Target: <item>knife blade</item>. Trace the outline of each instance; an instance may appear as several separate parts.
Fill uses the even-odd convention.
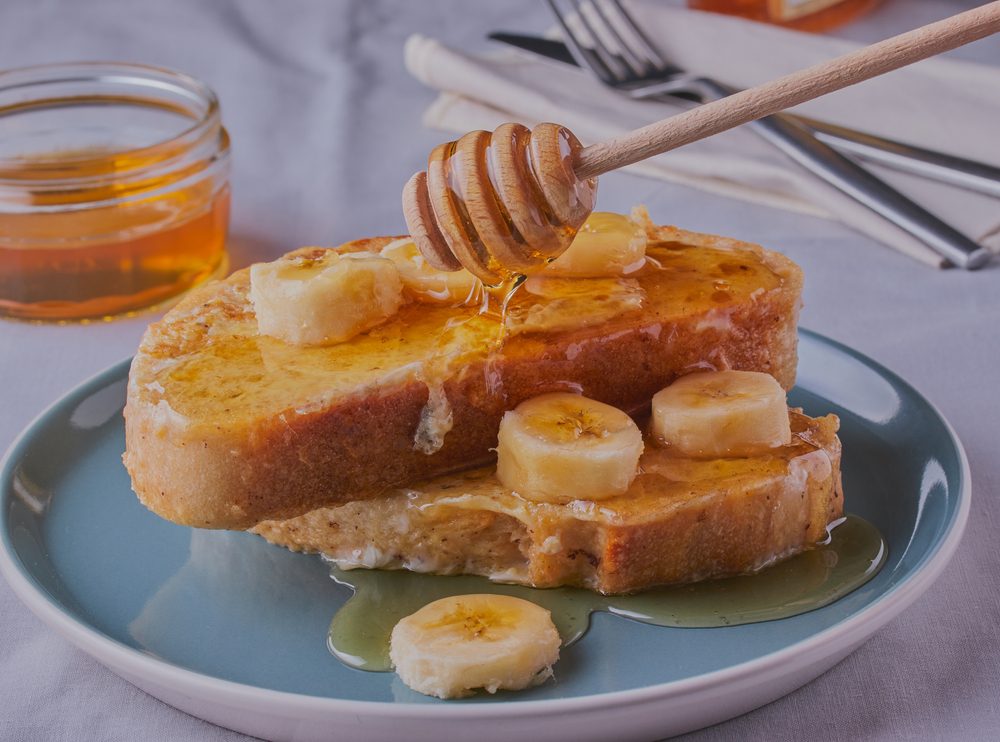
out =
[[[807,127],[816,138],[841,152],[903,172],[920,176],[1000,198],[1000,168],[982,163],[872,135],[809,118],[792,115],[795,119]],[[488,34],[490,39],[544,58],[576,67],[580,67],[562,41],[526,35],[501,32]],[[704,103],[696,94],[685,92],[677,94],[659,94],[649,97],[688,106]]]

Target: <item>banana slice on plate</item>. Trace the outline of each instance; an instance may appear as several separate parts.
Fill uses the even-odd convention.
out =
[[[418,301],[445,306],[452,306],[472,303],[478,301],[482,285],[474,275],[464,268],[453,272],[440,271],[429,265],[419,252],[411,238],[407,237],[391,242],[381,249],[380,255],[394,261],[406,291]]]
[[[540,274],[568,277],[599,277],[629,274],[640,268],[644,261],[647,236],[644,229],[627,217],[609,212],[594,212],[585,222],[566,251],[544,268]]]
[[[766,373],[739,371],[698,372],[682,377],[653,397],[651,433],[686,455],[719,457],[752,455],[792,442],[785,392],[775,379]]]
[[[516,690],[540,683],[552,675],[552,666],[558,659],[561,640],[548,611],[528,601],[504,595],[474,594],[447,597],[433,602],[397,623],[390,637],[390,658],[397,673],[406,685],[421,693],[442,698],[456,698],[470,695],[475,688],[484,688],[492,694],[499,689]]]
[[[637,475],[639,458],[644,450],[641,431],[627,414],[611,406],[572,393],[550,393],[529,399],[504,415],[499,429],[497,475],[503,485],[524,498],[539,502],[566,503],[576,500],[598,500],[625,493]]]
[[[303,256],[285,257],[273,262],[252,265],[250,298],[256,315],[259,332],[295,345],[328,344],[342,342],[382,323],[395,313],[403,302],[402,285],[395,262],[372,253],[350,253],[342,256],[332,251],[328,251],[319,258],[311,258]]]

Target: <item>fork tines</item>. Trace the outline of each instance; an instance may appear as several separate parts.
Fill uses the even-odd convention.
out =
[[[581,65],[592,70],[606,84],[618,86],[647,78],[651,75],[671,74],[673,70],[645,38],[636,24],[617,0],[546,0],[563,32],[565,43]]]

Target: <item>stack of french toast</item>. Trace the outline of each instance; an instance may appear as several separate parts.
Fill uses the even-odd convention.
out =
[[[467,272],[443,273],[428,266],[407,237],[362,239],[334,248],[306,248],[197,289],[147,331],[132,365],[128,388],[126,464],[141,502],[170,521],[201,528],[250,530],[294,550],[320,552],[343,568],[400,568],[439,574],[468,573],[540,587],[575,585],[610,594],[754,572],[824,541],[828,524],[842,514],[837,418],[810,418],[786,407],[785,392],[794,385],[802,273],[791,260],[752,244],[655,225],[641,207],[629,216],[594,213],[568,251],[504,297],[490,292]]]

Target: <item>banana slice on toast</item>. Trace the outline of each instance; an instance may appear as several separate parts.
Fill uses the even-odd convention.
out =
[[[599,500],[625,493],[638,473],[638,463],[644,447],[641,432],[629,416],[615,407],[576,394],[556,392],[531,398],[505,414],[500,425],[497,450],[497,475],[501,483],[522,497],[533,501],[564,504],[577,500]]]
[[[686,455],[716,457],[753,455],[778,446],[788,445],[792,439],[785,392],[775,379],[766,373],[731,370],[690,374],[680,378],[654,396],[652,402],[652,433]]]
[[[278,338],[292,345],[317,345],[343,342],[384,322],[396,313],[403,301],[402,285],[396,265],[392,260],[370,253],[339,254],[329,250],[317,258],[303,256],[286,257],[270,263],[255,264],[250,267],[250,294],[260,334]]]
[[[437,270],[424,260],[411,237],[404,237],[393,241],[382,248],[380,255],[394,261],[406,291],[418,301],[443,306],[453,306],[473,303],[478,300],[482,287],[481,282],[466,269],[450,272]]]

